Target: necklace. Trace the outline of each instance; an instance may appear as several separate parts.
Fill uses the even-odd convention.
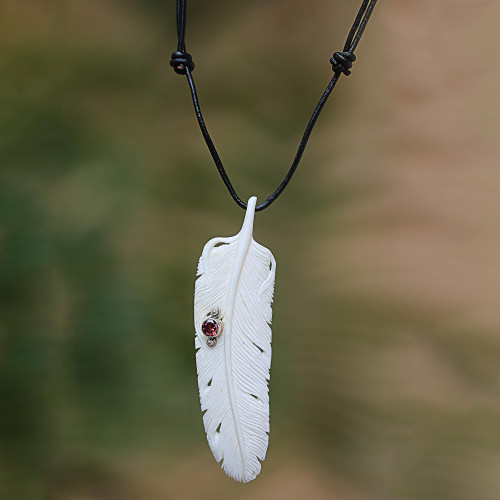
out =
[[[356,58],[354,54],[378,0],[363,0],[347,38],[342,52],[335,52],[330,60],[334,74],[314,110],[305,130],[294,159],[283,181],[269,197],[257,206],[257,197],[251,197],[246,204],[235,192],[205,124],[192,74],[195,64],[185,45],[186,17],[186,0],[177,0],[177,49],[172,55],[170,63],[176,73],[186,76],[199,126],[219,174],[236,204],[247,211],[240,232],[233,237],[214,237],[204,247],[198,265],[194,304],[195,344],[199,392],[204,425],[209,445],[215,458],[222,466],[227,475],[240,482],[252,481],[258,475],[267,451],[269,436],[269,396],[268,383],[270,376],[271,352],[271,324],[276,262],[270,250],[257,243],[253,238],[254,213],[268,208],[284,191],[299,165],[311,133],[319,115],[342,74],[348,76]]]

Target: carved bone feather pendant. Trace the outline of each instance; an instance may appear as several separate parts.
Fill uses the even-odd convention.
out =
[[[271,251],[253,241],[253,226],[256,198],[252,197],[249,201],[243,225],[239,233],[233,237],[212,239],[204,247],[198,266],[194,303],[196,359],[200,399],[204,425],[209,445],[217,462],[222,461],[222,467],[227,475],[240,482],[252,481],[258,475],[267,450],[269,437],[269,405],[268,382],[270,375],[271,353],[271,322],[276,263]]]

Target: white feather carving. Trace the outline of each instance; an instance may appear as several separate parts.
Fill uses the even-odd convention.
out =
[[[270,375],[271,353],[271,330],[272,308],[276,262],[271,252],[253,240],[253,223],[256,200],[253,196],[249,201],[243,225],[239,233],[233,237],[212,239],[205,246],[198,264],[194,309],[196,334],[195,341],[199,390],[205,430],[210,447],[217,462],[223,460],[222,467],[227,475],[240,482],[252,481],[259,473],[268,448],[269,430],[269,405],[268,382]],[[209,312],[218,307],[223,325],[222,332],[215,346],[210,348],[200,327]]]

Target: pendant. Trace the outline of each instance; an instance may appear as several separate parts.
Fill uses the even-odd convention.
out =
[[[252,197],[248,202],[245,218],[240,232],[232,237],[211,239],[204,247],[198,266],[194,304],[195,342],[199,392],[204,425],[209,445],[217,462],[222,461],[222,467],[226,474],[236,480],[244,483],[253,480],[259,473],[267,451],[269,436],[269,394],[268,383],[270,375],[271,353],[271,322],[276,263],[271,251],[253,241],[253,222],[257,197]]]

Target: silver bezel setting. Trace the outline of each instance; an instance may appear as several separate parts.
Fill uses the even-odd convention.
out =
[[[203,320],[201,330],[206,338],[207,345],[210,347],[214,347],[217,343],[217,338],[221,335],[223,328],[223,323],[220,318],[221,313],[219,308],[213,308],[207,313],[207,317]],[[210,336],[203,333],[203,323],[209,319],[217,324],[218,328],[217,334],[213,336]]]

